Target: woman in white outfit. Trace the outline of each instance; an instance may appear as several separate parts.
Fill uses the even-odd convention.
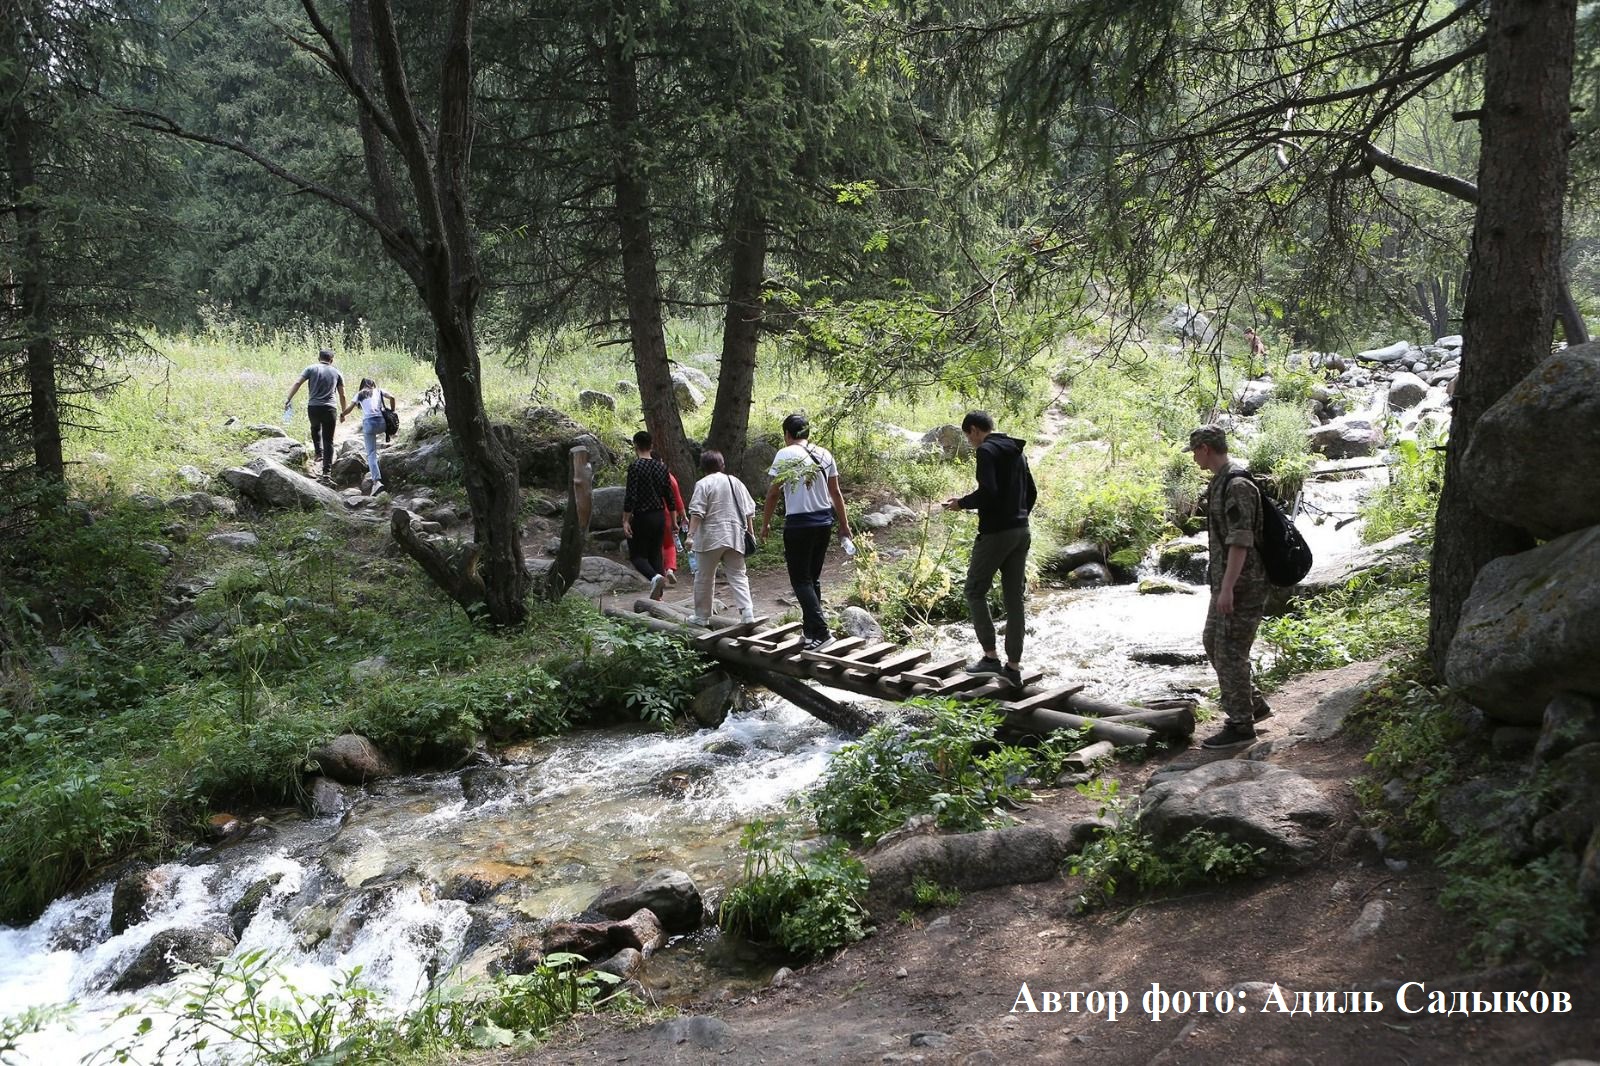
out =
[[[698,560],[694,581],[694,622],[705,625],[713,613],[713,595],[717,565],[722,565],[742,621],[754,621],[754,607],[747,574],[745,552],[746,535],[753,537],[754,501],[744,484],[726,473],[723,454],[715,450],[705,450],[701,457],[702,476],[697,484],[688,507],[691,544]]]
[[[358,405],[362,410],[362,430],[369,473],[370,485],[369,494],[376,495],[383,490],[378,457],[377,435],[385,431],[383,412],[385,404],[391,410],[395,409],[395,398],[381,390],[373,378],[362,378],[356,398],[349,403],[341,414],[341,419]]]

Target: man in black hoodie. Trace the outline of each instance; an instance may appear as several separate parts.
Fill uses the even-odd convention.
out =
[[[994,431],[994,422],[988,413],[974,410],[964,417],[961,429],[976,453],[977,490],[965,496],[948,498],[942,506],[948,510],[977,509],[979,524],[964,589],[971,618],[982,652],[980,659],[966,668],[968,673],[1003,677],[1015,686],[1021,687],[1020,663],[1025,631],[1024,602],[1026,559],[1031,542],[1029,516],[1038,496],[1023,449],[1025,442]],[[1006,621],[1004,665],[997,656],[995,629],[987,601],[996,572],[1000,574]]]

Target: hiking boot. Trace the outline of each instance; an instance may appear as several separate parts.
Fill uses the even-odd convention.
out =
[[[1023,689],[1022,675],[1019,667],[1007,665],[1002,667],[1001,672],[999,676],[1005,681],[1010,684],[1013,689],[1019,690]]]
[[[649,599],[658,601],[663,598],[665,590],[665,581],[662,575],[658,574],[651,578],[649,594]]]
[[[965,668],[965,672],[970,675],[977,676],[1004,676],[1005,669],[1003,664],[996,658],[991,656],[982,656],[974,663],[968,664]]]
[[[1220,731],[1205,739],[1201,744],[1202,748],[1213,750],[1225,749],[1248,745],[1256,741],[1256,734],[1253,726],[1239,726],[1229,721]]]

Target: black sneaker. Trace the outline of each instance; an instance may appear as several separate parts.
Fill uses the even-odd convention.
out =
[[[1253,704],[1253,722],[1260,722],[1268,718],[1273,717],[1274,712],[1271,706],[1265,700],[1261,700]]]
[[[1229,721],[1220,731],[1204,740],[1201,744],[1202,748],[1214,750],[1232,748],[1251,744],[1257,739],[1253,726],[1239,726]]]
[[[983,656],[973,663],[969,664],[965,667],[965,672],[970,675],[979,676],[1004,676],[1005,667],[998,659],[990,656]]]
[[[817,651],[822,649],[826,645],[831,643],[831,637],[827,638],[805,638],[802,643],[802,650],[807,651]]]
[[[1007,665],[1003,666],[999,676],[1017,690],[1021,690],[1023,686],[1020,668]]]

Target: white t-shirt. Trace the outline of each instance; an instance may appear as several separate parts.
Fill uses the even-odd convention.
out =
[[[769,477],[780,480],[783,488],[786,515],[791,516],[822,511],[832,513],[833,503],[828,491],[828,479],[838,477],[838,468],[832,455],[823,447],[804,441],[779,449],[768,472]]]
[[[363,419],[382,417],[383,399],[384,393],[379,389],[375,388],[368,392],[365,398],[358,399],[363,415]]]

